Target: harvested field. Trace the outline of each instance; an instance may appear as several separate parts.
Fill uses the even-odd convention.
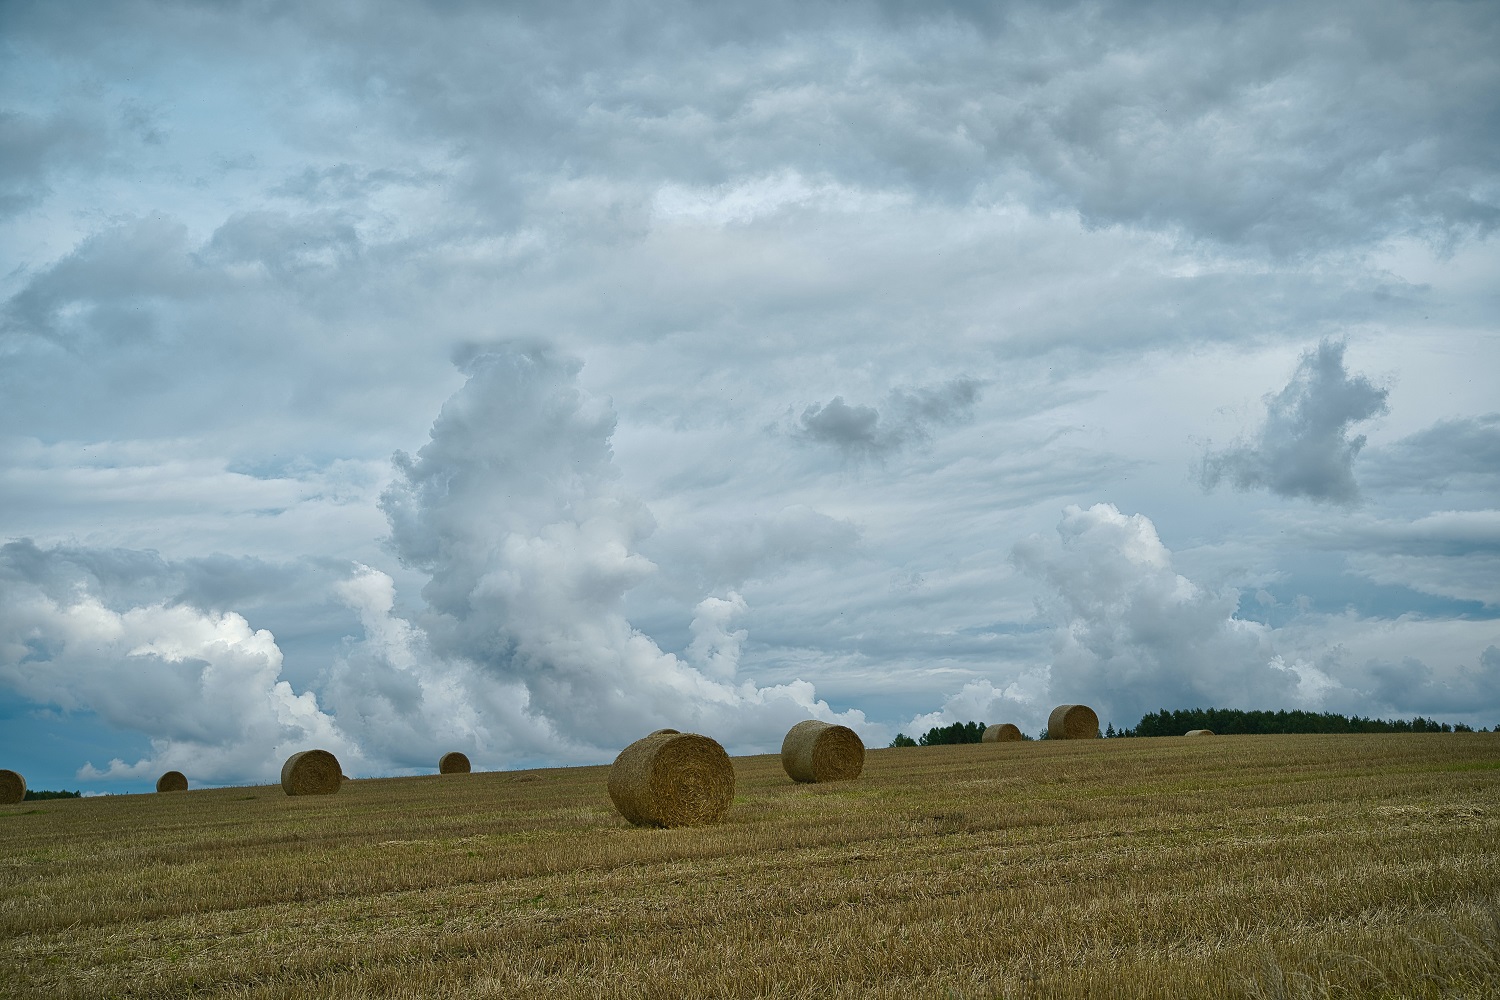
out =
[[[1211,741],[1122,739],[869,750],[858,783],[790,784],[776,755],[734,759],[737,797],[721,825],[667,830],[631,827],[610,805],[607,766],[358,781],[333,796],[287,797],[278,785],[30,803],[0,808],[0,929],[6,972],[0,995],[82,997],[676,997],[1424,997],[1492,995],[1500,973],[1500,735],[1225,736]]]

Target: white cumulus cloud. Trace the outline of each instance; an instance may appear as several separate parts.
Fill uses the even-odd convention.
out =
[[[281,677],[282,653],[270,631],[253,629],[241,615],[162,603],[113,610],[84,588],[61,600],[11,574],[0,602],[0,682],[31,701],[67,710],[92,712],[111,726],[149,736],[152,752],[133,763],[116,758],[101,767],[89,761],[78,772],[81,778],[145,778],[171,768],[185,771],[196,781],[221,782],[275,779],[286,756],[316,746],[338,754],[346,769],[361,762],[361,754],[309,691],[297,692]]]
[[[1131,725],[1146,712],[1167,707],[1209,706],[1250,709],[1306,703],[1304,699],[1321,695],[1321,679],[1278,657],[1267,626],[1235,617],[1239,597],[1234,590],[1215,591],[1200,586],[1174,570],[1172,556],[1145,515],[1126,515],[1108,503],[1087,508],[1067,506],[1053,538],[1034,535],[1017,544],[1013,555],[1020,567],[1045,585],[1038,612],[1053,625],[1049,691],[1053,703],[1089,703],[1104,720]]]

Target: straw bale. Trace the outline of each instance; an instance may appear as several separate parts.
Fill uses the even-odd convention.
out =
[[[994,742],[1021,741],[1023,737],[1020,729],[1014,724],[1006,723],[987,726],[982,736],[982,742]]]
[[[156,789],[157,793],[187,790],[189,786],[187,778],[181,771],[171,770],[161,775],[156,783]]]
[[[286,795],[311,795],[332,794],[338,791],[343,777],[338,759],[331,753],[320,749],[313,749],[292,754],[284,763],[281,773],[281,783]]]
[[[451,751],[441,757],[439,763],[439,774],[466,774],[471,772],[471,764],[469,758],[461,752]]]
[[[806,783],[857,779],[862,770],[865,749],[861,739],[851,728],[815,720],[808,720],[794,725],[785,736],[781,752],[783,768],[794,781]]]
[[[721,745],[709,737],[691,733],[657,732],[628,745],[618,756],[609,771],[608,790],[616,809],[632,824],[665,827],[714,824],[723,818],[734,797],[735,782],[733,766]]]
[[[1216,734],[1210,729],[1196,729],[1186,732],[1185,736],[1212,736]]]
[[[27,788],[24,777],[16,771],[5,769],[0,769],[0,804],[12,804],[24,801]]]
[[[1097,714],[1086,705],[1059,705],[1050,713],[1048,725],[1048,739],[1093,739],[1099,737],[1099,728]]]
[[[654,731],[648,735],[654,736],[657,735],[666,735],[679,733],[681,731],[671,728],[662,728]]]

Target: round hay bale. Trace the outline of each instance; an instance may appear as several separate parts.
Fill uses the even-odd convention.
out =
[[[1210,729],[1196,729],[1188,731],[1185,735],[1190,737],[1201,736],[1212,736],[1216,734]]]
[[[625,747],[611,766],[608,782],[609,795],[618,811],[632,824],[665,827],[712,824],[722,819],[734,797],[735,781],[733,767],[723,747],[713,739],[697,734],[672,732],[651,734]]]
[[[663,728],[652,732],[649,735],[653,736],[658,735],[665,735],[676,734],[680,732],[679,730],[668,728]]]
[[[439,774],[466,774],[471,772],[471,764],[469,758],[461,752],[453,751],[445,754],[439,759]]]
[[[161,775],[156,783],[156,789],[157,793],[181,791],[187,790],[189,786],[187,778],[181,771],[171,770]]]
[[[865,749],[861,739],[851,728],[808,719],[793,726],[784,737],[781,753],[783,768],[794,781],[806,783],[857,779],[862,770]]]
[[[0,769],[0,803],[5,805],[18,803],[24,800],[27,788],[24,777],[16,771],[5,769]]]
[[[1099,728],[1097,714],[1086,705],[1059,705],[1050,713],[1048,725],[1048,739],[1093,739],[1099,737]]]
[[[1019,741],[1023,739],[1022,731],[1013,723],[989,725],[984,731],[982,737],[982,742],[996,742]]]
[[[339,789],[342,777],[341,767],[336,757],[330,752],[318,748],[293,754],[284,763],[281,773],[281,783],[286,795],[316,795],[336,793]]]

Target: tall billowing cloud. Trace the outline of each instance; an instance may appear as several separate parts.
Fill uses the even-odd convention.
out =
[[[112,581],[67,553],[14,542],[0,551],[0,683],[31,701],[69,711],[92,712],[112,727],[149,736],[152,753],[132,764],[116,758],[100,769],[90,761],[79,770],[80,778],[147,778],[167,769],[181,769],[204,781],[272,780],[286,756],[315,745],[335,752],[347,767],[360,761],[358,749],[321,708],[313,692],[297,692],[281,677],[282,653],[270,631],[253,629],[243,616],[231,611],[210,611],[167,601],[116,608],[105,602]]]
[[[1266,398],[1266,421],[1254,441],[1206,454],[1201,472],[1202,485],[1210,489],[1226,478],[1240,490],[1265,488],[1278,495],[1349,504],[1359,500],[1359,491],[1353,473],[1353,461],[1366,442],[1364,436],[1349,437],[1349,426],[1387,411],[1387,390],[1376,386],[1365,376],[1350,376],[1344,364],[1345,342],[1326,340],[1304,354],[1290,382],[1281,391]]]
[[[771,746],[793,722],[812,716],[835,717],[805,681],[763,689],[736,677],[741,631],[729,627],[745,602],[736,594],[703,600],[697,608],[687,660],[665,651],[629,623],[622,608],[625,594],[656,571],[638,547],[655,526],[648,509],[620,489],[610,443],[616,420],[608,404],[586,397],[576,385],[581,364],[544,348],[507,347],[475,357],[465,365],[469,382],[444,405],[427,442],[416,455],[396,455],[396,480],[382,498],[399,558],[428,575],[416,624],[431,664],[468,664],[484,684],[514,689],[531,727],[554,733],[557,752],[596,757],[660,726],[702,730],[741,746]],[[842,721],[864,727],[863,715],[851,711]],[[498,746],[513,741],[504,734],[491,734]]]
[[[1287,664],[1275,653],[1266,626],[1234,617],[1239,597],[1232,589],[1214,593],[1174,571],[1171,552],[1162,544],[1149,517],[1124,514],[1108,503],[1087,508],[1066,507],[1054,540],[1034,535],[1015,546],[1014,556],[1021,569],[1046,584],[1048,592],[1038,601],[1040,614],[1054,625],[1049,692],[1054,703],[1083,702],[1095,707],[1103,719],[1131,724],[1146,712],[1164,707],[1211,706],[1237,708],[1315,704],[1332,681],[1308,663]]]

